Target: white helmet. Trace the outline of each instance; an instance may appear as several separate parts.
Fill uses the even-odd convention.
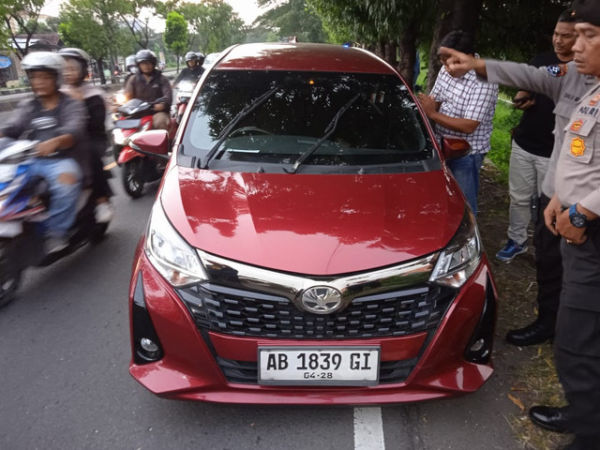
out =
[[[54,73],[56,76],[56,89],[58,89],[62,83],[62,75],[64,64],[63,58],[56,53],[44,51],[30,52],[25,56],[21,62],[21,66],[26,73],[37,70],[44,71],[48,71]]]
[[[134,68],[136,65],[135,55],[130,55],[126,57],[125,62],[126,68],[128,69],[133,66]]]
[[[28,71],[39,70],[55,72],[58,76],[62,73],[64,64],[63,58],[56,53],[45,51],[30,52],[24,57],[21,63],[23,70]]]

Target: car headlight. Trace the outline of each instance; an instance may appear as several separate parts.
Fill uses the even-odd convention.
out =
[[[178,287],[206,280],[206,273],[198,256],[194,249],[188,245],[172,226],[164,213],[160,200],[154,203],[149,223],[145,245],[145,251],[152,264],[171,285]]]
[[[474,217],[470,210],[466,209],[462,222],[458,230],[446,248],[441,252],[435,267],[429,281],[456,288],[460,288],[469,278],[474,272],[480,263],[482,250],[480,237]]]

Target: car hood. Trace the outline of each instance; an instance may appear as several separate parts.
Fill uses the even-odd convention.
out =
[[[220,172],[172,166],[165,176],[160,196],[165,212],[178,231],[189,244],[206,252],[244,263],[285,272],[322,276],[352,273],[396,264],[434,252],[446,246],[456,231],[463,217],[465,205],[454,180],[443,170],[422,173],[362,175],[320,175]]]

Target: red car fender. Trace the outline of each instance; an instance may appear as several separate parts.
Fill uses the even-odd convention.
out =
[[[145,158],[145,155],[142,154],[134,150],[129,146],[124,146],[119,155],[118,162],[119,166],[126,163],[137,157]]]

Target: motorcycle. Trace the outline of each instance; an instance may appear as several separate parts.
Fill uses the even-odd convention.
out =
[[[165,160],[156,156],[141,153],[133,149],[130,144],[131,140],[139,133],[152,129],[153,104],[137,99],[132,99],[116,110],[120,115],[119,119],[114,123],[113,136],[114,145],[113,149],[117,162],[121,167],[122,183],[127,194],[134,199],[142,196],[145,183],[160,179],[166,166]],[[172,122],[169,131],[169,136],[173,136],[176,130],[176,124]]]
[[[178,125],[181,121],[182,117],[195,87],[195,83],[191,81],[187,80],[182,80],[177,86],[176,103],[177,104],[173,106],[172,115]]]
[[[97,223],[95,219],[96,198],[90,189],[84,189],[80,195],[77,207],[77,217],[69,232],[69,243],[67,247],[57,252],[47,253],[45,249],[45,221],[48,216],[48,208],[50,200],[49,185],[42,177],[32,175],[31,166],[37,154],[37,141],[0,138],[0,308],[14,300],[20,281],[22,273],[26,268],[34,266],[46,266],[70,254],[87,243],[96,243],[102,240],[108,227],[109,223]]]

